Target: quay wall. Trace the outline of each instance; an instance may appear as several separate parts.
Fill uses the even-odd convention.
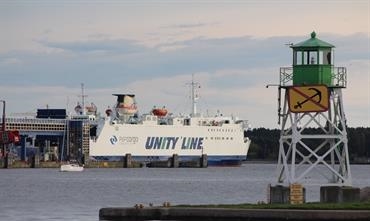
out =
[[[168,220],[191,221],[205,221],[209,220],[216,221],[226,220],[231,221],[243,220],[256,221],[264,221],[268,220],[281,221],[285,220],[314,221],[366,221],[370,220],[370,210],[303,210],[281,209],[237,209],[215,208],[196,208],[172,207],[168,208],[164,207],[153,207],[149,208],[102,208],[99,212],[99,220],[113,220],[130,221],[134,220],[138,221],[151,220]]]

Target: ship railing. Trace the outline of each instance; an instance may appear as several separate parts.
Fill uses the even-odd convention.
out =
[[[293,68],[291,67],[280,67],[280,86],[286,86],[293,85]]]
[[[347,84],[347,71],[346,67],[334,67],[332,73],[332,82],[334,87],[339,87],[346,88]]]
[[[244,129],[246,131],[251,130],[251,125],[250,125],[248,120],[238,120],[234,122],[237,124],[241,124],[242,129]]]
[[[347,84],[347,69],[344,67],[332,67],[331,80],[331,85],[327,85],[330,87],[339,87],[346,88]],[[287,86],[292,86],[293,84],[293,67],[280,67],[280,85],[278,85],[282,87]]]

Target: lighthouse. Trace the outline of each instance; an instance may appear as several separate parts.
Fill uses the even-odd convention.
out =
[[[352,186],[352,182],[348,151],[348,143],[342,91],[347,86],[347,72],[345,67],[334,67],[334,45],[319,39],[314,31],[312,32],[309,39],[296,44],[291,44],[290,47],[293,51],[292,56],[292,67],[280,67],[280,81],[278,87],[278,116],[281,127],[276,183],[278,187],[287,187],[281,190],[274,188],[270,189],[270,193],[273,203],[276,198],[284,198],[284,191],[296,192],[298,186],[302,195],[294,196],[290,195],[288,200],[292,203],[302,203],[305,199],[302,189],[306,185],[320,185],[323,189],[321,197],[329,192],[331,187],[339,188]],[[321,200],[325,202],[326,198]]]

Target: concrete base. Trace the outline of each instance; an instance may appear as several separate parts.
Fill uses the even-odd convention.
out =
[[[268,203],[272,204],[276,203],[281,204],[289,204],[287,203],[297,204],[297,199],[295,199],[293,198],[291,202],[291,197],[298,197],[293,195],[292,195],[290,187],[288,186],[276,185],[278,186],[269,186],[269,196]],[[299,203],[305,203],[306,195],[306,191],[304,187],[303,187],[302,191],[303,191],[300,196]]]
[[[334,203],[353,202],[359,202],[360,200],[360,188],[349,187],[331,186],[321,186],[320,189],[320,202],[323,203]]]
[[[370,201],[370,187],[368,186],[369,187],[365,187],[360,190],[360,201],[363,202]]]
[[[285,186],[279,185],[275,186],[270,186],[269,189],[269,203],[272,204],[276,203],[285,204],[289,203],[290,188]]]

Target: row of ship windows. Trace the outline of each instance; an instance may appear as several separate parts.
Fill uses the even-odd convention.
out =
[[[208,129],[208,132],[237,132],[237,129]]]
[[[233,137],[209,137],[209,139],[212,140],[233,140]],[[208,137],[205,137],[206,141],[208,138]]]
[[[54,129],[62,130],[64,129],[64,125],[46,125],[28,124],[20,124],[16,123],[16,124],[7,125],[8,130],[21,129],[27,128],[25,129],[32,129],[30,128],[37,130]]]

